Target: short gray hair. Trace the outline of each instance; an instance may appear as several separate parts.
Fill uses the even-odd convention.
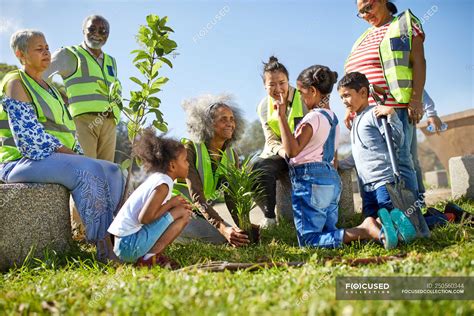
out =
[[[45,38],[44,34],[41,32],[36,30],[30,29],[23,29],[25,30],[20,30],[14,33],[11,37],[10,41],[10,45],[15,55],[17,50],[23,53],[26,53],[28,46],[29,40],[34,37],[40,36],[44,38]]]
[[[110,33],[110,25],[106,18],[100,15],[94,15],[96,14],[88,16],[83,20],[82,28],[83,32],[85,30],[87,22],[90,20],[98,19],[104,21],[107,27],[107,29]]]
[[[204,143],[208,144],[210,140],[214,137],[214,124],[215,114],[218,109],[223,106],[229,108],[233,113],[235,121],[235,129],[232,137],[228,144],[229,145],[234,143],[239,140],[243,133],[245,121],[242,116],[242,113],[238,106],[234,101],[233,95],[225,94],[215,95],[207,94],[198,97],[187,99],[182,102],[182,106],[187,115],[186,123],[188,132],[192,141],[195,142]]]

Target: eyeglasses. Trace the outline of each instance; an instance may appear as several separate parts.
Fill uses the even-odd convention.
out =
[[[96,27],[92,26],[87,29],[89,33],[95,33],[96,31],[101,35],[107,35],[109,33],[108,29],[104,28],[99,28],[97,29]]]
[[[376,1],[374,0],[372,1],[371,1],[360,10],[359,11],[356,15],[359,18],[363,18],[365,15],[373,10],[373,6]]]

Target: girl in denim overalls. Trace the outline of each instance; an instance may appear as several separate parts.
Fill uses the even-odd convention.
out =
[[[337,73],[324,66],[315,65],[306,69],[298,76],[297,87],[301,95],[302,100],[309,110],[295,130],[295,135],[291,134],[286,115],[286,105],[282,99],[274,105],[278,108],[280,130],[281,130],[283,146],[287,155],[290,159],[290,175],[292,186],[292,202],[299,246],[336,247],[354,240],[373,239],[378,239],[380,228],[379,224],[372,218],[366,218],[362,224],[356,227],[347,229],[340,229],[336,228],[338,217],[338,204],[341,192],[341,181],[334,164],[339,134],[338,120],[336,116],[329,108],[329,96],[337,79]]]

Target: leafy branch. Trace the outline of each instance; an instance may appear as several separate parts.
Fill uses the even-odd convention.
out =
[[[133,62],[134,65],[145,78],[130,77],[130,80],[140,86],[138,90],[130,92],[131,97],[127,105],[124,105],[120,96],[120,85],[112,85],[108,87],[104,84],[98,83],[101,87],[101,93],[108,95],[111,106],[117,105],[128,121],[127,124],[128,135],[133,149],[136,138],[143,130],[148,119],[152,117],[152,125],[160,131],[165,132],[169,129],[163,118],[163,114],[160,109],[161,99],[155,96],[169,79],[158,74],[163,64],[173,68],[172,62],[167,57],[175,51],[177,47],[176,42],[170,39],[169,35],[175,31],[167,25],[168,18],[151,14],[146,17],[147,24],[140,26],[136,39],[141,49],[132,50],[131,54],[135,55]],[[136,161],[129,155],[130,159],[125,160],[120,167],[128,170],[126,186],[127,193],[133,165]]]

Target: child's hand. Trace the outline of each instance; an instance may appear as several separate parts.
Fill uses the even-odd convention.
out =
[[[274,110],[277,110],[280,117],[285,117],[286,115],[286,103],[283,99],[283,95],[281,93],[280,96],[280,100],[275,100],[274,106]]]
[[[356,113],[354,112],[349,111],[351,110],[346,110],[346,111],[344,119],[344,123],[347,128],[347,129],[351,130],[353,121],[356,115]]]
[[[171,208],[177,207],[182,205],[185,206],[187,204],[189,204],[182,196],[178,195],[173,197],[168,201],[168,202]]]
[[[392,114],[394,113],[394,109],[393,107],[385,106],[376,106],[373,111],[377,118],[378,117],[383,116],[387,116]]]

